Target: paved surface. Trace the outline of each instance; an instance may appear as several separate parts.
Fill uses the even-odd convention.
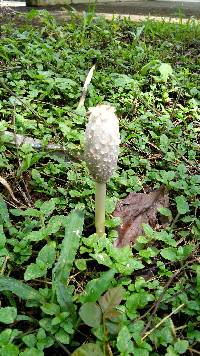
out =
[[[97,4],[95,8],[96,13],[104,13],[125,14],[136,15],[167,16],[176,17],[180,14],[186,18],[193,16],[200,19],[200,2],[196,2],[162,1],[130,1],[128,2],[120,3],[117,2],[101,4]],[[89,5],[77,4],[71,4],[72,7],[79,11],[87,10]]]
[[[164,17],[168,18],[171,17],[175,18],[180,16],[180,15],[184,18],[194,17],[200,20],[200,0],[194,0],[194,2],[188,1],[189,2],[175,1],[167,1],[163,0],[157,1],[137,1],[133,1],[121,2],[103,3],[95,5],[95,12],[98,14],[107,14],[107,19],[113,15],[111,14],[127,15],[131,15],[130,17],[137,20],[139,16],[142,19],[147,16],[154,17]],[[25,2],[20,4],[20,5],[24,5],[20,7],[18,2],[18,7],[16,7],[16,2],[12,1],[11,3],[9,0],[9,6],[14,6],[16,11],[23,12],[28,12],[31,8],[25,6]],[[87,11],[92,6],[85,4],[72,4],[69,8],[73,8],[78,11]],[[48,9],[57,16],[62,18],[62,11],[58,11],[64,7],[62,6],[56,6],[54,7],[50,6],[46,9]],[[4,1],[0,1],[0,5],[5,4]],[[2,12],[3,7],[0,7],[0,15]],[[66,16],[66,11],[63,15]],[[37,7],[38,10],[42,8]],[[67,6],[64,8],[69,9]]]

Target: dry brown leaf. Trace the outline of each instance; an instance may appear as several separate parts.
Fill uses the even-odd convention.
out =
[[[1,176],[0,177],[0,183],[7,189],[10,194],[12,198],[15,202],[20,203],[15,197],[13,192],[8,182]]]
[[[169,198],[166,190],[164,186],[161,186],[160,188],[148,194],[141,193],[137,193],[131,192],[126,198],[122,200],[118,203],[114,212],[114,217],[120,217],[122,222],[118,230],[119,235],[115,245],[118,247],[122,247],[134,243],[137,237],[143,234],[142,224],[146,223],[150,225],[151,227],[155,227],[158,222],[157,217],[157,210],[161,207],[167,208],[169,205]]]

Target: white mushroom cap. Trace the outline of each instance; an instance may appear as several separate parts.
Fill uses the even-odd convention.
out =
[[[98,105],[95,107],[89,108],[89,120],[86,126],[85,137],[85,159],[90,172],[95,181],[99,183],[106,183],[110,178],[117,165],[118,156],[119,150],[120,139],[118,118],[115,114],[115,108],[109,105]]]

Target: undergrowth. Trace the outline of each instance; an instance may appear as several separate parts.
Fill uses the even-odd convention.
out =
[[[40,26],[33,26],[28,22],[38,17],[35,11],[28,14],[24,22],[15,29],[12,23],[2,26],[0,45],[1,72],[0,101],[0,176],[10,185],[14,198],[6,188],[5,183],[1,185],[0,206],[0,282],[1,298],[0,319],[1,325],[0,340],[1,356],[84,355],[111,355],[158,356],[196,355],[200,347],[200,277],[199,252],[200,222],[198,218],[199,169],[198,164],[199,103],[200,27],[197,21],[189,19],[187,24],[169,24],[149,21],[134,23],[129,20],[114,20],[109,22],[88,13],[82,17],[72,14],[71,19],[61,24],[44,11],[39,14]],[[114,105],[120,118],[121,147],[118,168],[108,185],[106,208],[107,236],[100,239],[94,234],[94,184],[82,159],[87,108],[105,102]],[[169,219],[171,224],[162,228],[144,225],[144,236],[140,236],[131,247],[116,249],[113,244],[117,234],[118,220],[111,217],[117,201],[125,197],[131,192],[148,192],[162,185],[166,186],[170,199],[170,208],[161,210]],[[34,150],[29,144],[16,148],[5,133],[6,130],[40,139],[44,146],[41,150]],[[76,110],[84,79],[94,56],[97,60],[97,67],[90,85],[84,108]],[[61,144],[65,149],[65,154],[45,151],[45,146],[48,142]]]

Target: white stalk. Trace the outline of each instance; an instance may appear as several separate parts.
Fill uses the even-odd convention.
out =
[[[105,232],[105,206],[106,188],[106,183],[100,183],[96,182],[95,185],[95,221],[96,233],[100,236],[102,236]]]
[[[91,175],[96,183],[95,210],[95,221],[96,231],[99,236],[103,235],[105,231],[105,205],[106,187],[106,183],[112,175],[117,165],[120,139],[118,118],[115,114],[115,109],[109,105],[98,105],[95,107],[89,109],[89,120],[86,126],[85,137],[85,159]]]

